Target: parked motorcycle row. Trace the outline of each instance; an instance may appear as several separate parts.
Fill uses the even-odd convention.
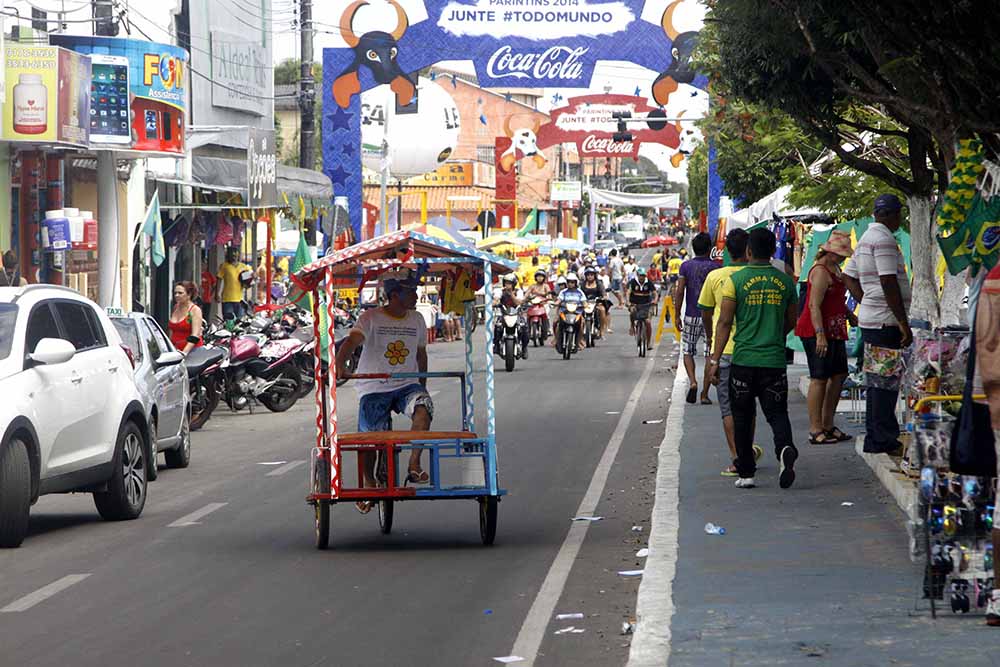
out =
[[[249,315],[239,320],[224,322],[220,320],[207,327],[203,335],[204,345],[191,351],[186,358],[192,405],[191,430],[197,430],[205,424],[221,401],[234,413],[246,409],[251,414],[259,404],[273,412],[285,412],[301,398],[311,393],[314,387],[314,368],[315,342],[312,314],[295,306],[289,306],[270,315],[263,313]],[[356,320],[356,314],[336,307],[335,312],[335,340],[338,347]],[[353,368],[360,353],[360,348],[347,366]],[[338,385],[347,380],[339,378]]]

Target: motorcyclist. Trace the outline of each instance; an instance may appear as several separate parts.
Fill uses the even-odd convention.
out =
[[[655,286],[647,277],[646,268],[641,266],[637,268],[635,277],[629,282],[626,288],[626,299],[629,304],[630,316],[630,335],[635,335],[635,321],[640,317],[644,318],[645,323],[647,347],[651,338],[651,323],[649,317],[649,313],[655,294]]]
[[[606,294],[602,282],[599,280],[595,266],[589,265],[584,270],[584,284],[581,288],[587,299],[596,301],[597,337],[600,338],[602,333],[605,329],[606,323],[606,313],[605,306]]]
[[[565,278],[566,287],[559,292],[557,299],[560,307],[564,304],[571,303],[583,304],[586,300],[586,296],[579,286],[579,280],[576,274],[571,272]],[[554,347],[561,334],[557,320],[557,329],[553,338],[553,345]],[[577,352],[579,352],[581,342],[578,336],[577,341]]]
[[[527,320],[524,313],[520,308],[525,299],[524,291],[518,287],[516,273],[505,274],[501,280],[502,286],[494,290],[494,302],[504,308],[517,308],[520,327],[520,336],[522,345],[526,346],[529,339]],[[496,326],[499,330],[502,320],[496,318]],[[499,346],[501,339],[498,335],[495,340]]]
[[[539,269],[534,272],[534,278],[535,282],[526,289],[526,298],[529,304],[536,298],[543,299],[546,303],[552,299],[554,295],[552,290],[548,282],[548,276],[545,270]],[[546,308],[546,313],[542,316],[543,337],[548,337],[549,333],[549,320]]]

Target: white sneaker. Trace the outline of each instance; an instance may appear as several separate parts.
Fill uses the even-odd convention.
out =
[[[991,594],[987,607],[986,614],[986,624],[990,626],[1000,626],[1000,589],[994,589]]]
[[[747,489],[751,488],[755,488],[755,478],[751,477],[752,478],[740,478],[736,480],[735,485],[738,488]]]

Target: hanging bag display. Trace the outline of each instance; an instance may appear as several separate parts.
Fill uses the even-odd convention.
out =
[[[995,477],[997,473],[997,460],[990,416],[989,405],[972,401],[976,360],[975,325],[973,324],[964,392],[960,411],[952,433],[949,464],[951,472],[957,474],[984,477]]]

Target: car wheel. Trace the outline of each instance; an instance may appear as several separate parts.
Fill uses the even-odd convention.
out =
[[[135,519],[140,515],[145,504],[147,491],[146,460],[147,449],[144,445],[139,428],[132,421],[126,421],[120,432],[112,464],[113,473],[107,484],[107,491],[93,493],[95,505],[102,518],[111,521]]]
[[[177,448],[170,450],[164,452],[165,457],[168,467],[178,469],[187,468],[190,463],[191,449],[190,418],[188,412],[185,411],[180,434],[181,440]]]
[[[147,477],[149,481],[155,481],[158,477],[158,426],[155,420],[151,422],[150,433],[150,453],[149,464],[147,472]]]
[[[27,532],[28,527],[31,487],[31,478],[30,465],[26,443],[15,437],[5,446],[0,447],[0,548],[12,548],[20,546]]]

